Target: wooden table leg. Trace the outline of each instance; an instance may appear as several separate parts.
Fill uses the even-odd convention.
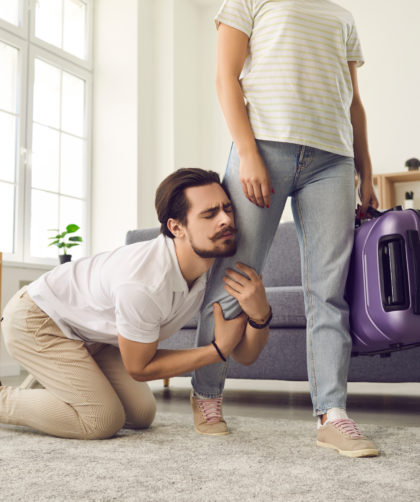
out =
[[[37,382],[36,378],[29,374],[22,383],[19,387],[21,389],[30,389],[34,387]]]

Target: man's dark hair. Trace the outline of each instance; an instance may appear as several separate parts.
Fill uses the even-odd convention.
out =
[[[191,187],[208,185],[214,183],[221,184],[218,173],[197,168],[180,168],[164,179],[157,188],[155,200],[155,206],[159,221],[161,224],[160,232],[169,237],[173,238],[175,237],[169,230],[167,226],[168,219],[172,218],[177,220],[184,225],[187,223],[187,213],[189,209],[189,202],[185,194],[185,189]]]

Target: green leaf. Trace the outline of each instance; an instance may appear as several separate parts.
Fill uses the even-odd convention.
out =
[[[57,244],[57,247],[61,249],[61,248],[65,248],[66,247],[65,243],[61,242]]]
[[[48,245],[49,246],[55,245],[59,243],[59,240],[57,240],[53,242]]]
[[[69,241],[83,242],[82,237],[80,236],[71,236],[73,237],[69,237]]]
[[[67,233],[73,233],[80,229],[80,227],[78,225],[74,224],[70,224],[66,226]]]
[[[69,243],[65,246],[68,248],[75,247],[73,246],[77,246],[80,244],[78,243]]]

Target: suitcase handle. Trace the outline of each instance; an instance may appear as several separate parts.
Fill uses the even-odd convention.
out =
[[[379,242],[378,254],[381,289],[381,296],[383,308],[387,312],[395,310],[404,310],[409,308],[409,293],[407,275],[407,266],[404,237],[397,234],[393,235],[391,234],[381,238]]]
[[[415,230],[407,230],[407,238],[408,246],[411,252],[412,259],[413,279],[413,313],[419,316],[420,312],[420,242],[419,233]]]
[[[389,212],[396,211],[402,211],[403,209],[402,205],[397,205],[392,208],[382,211],[380,211],[376,209],[371,206],[368,206],[366,213],[366,217],[367,219],[371,219],[378,218]],[[355,227],[356,228],[357,228],[361,226],[364,220],[361,219],[359,214],[361,205],[360,207],[359,203],[356,210]]]

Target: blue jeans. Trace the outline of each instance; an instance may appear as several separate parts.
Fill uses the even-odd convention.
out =
[[[292,209],[300,246],[302,276],[307,324],[307,365],[314,415],[319,415],[334,407],[346,408],[347,378],[352,345],[349,330],[349,319],[348,306],[344,298],[344,292],[353,242],[355,197],[354,164],[353,159],[313,148],[294,144],[257,140],[258,148],[270,175],[274,190],[269,208],[260,208],[247,200],[242,190],[239,173],[239,157],[234,145],[231,149],[224,181],[235,208],[235,219],[238,230],[238,251],[233,257],[215,260],[200,313],[196,342],[198,346],[209,344],[213,338],[214,325],[212,307],[213,302],[220,302],[226,319],[237,317],[241,311],[237,301],[224,290],[222,278],[226,269],[239,261],[251,266],[261,273],[288,195],[292,197]],[[216,397],[222,394],[228,364],[221,362],[198,369],[193,373],[192,384],[195,392],[205,397]]]

